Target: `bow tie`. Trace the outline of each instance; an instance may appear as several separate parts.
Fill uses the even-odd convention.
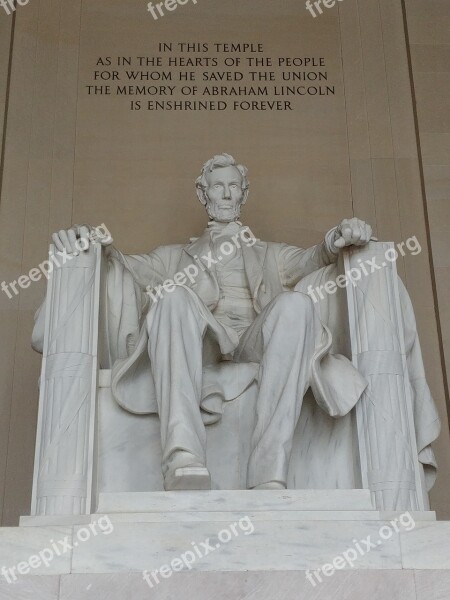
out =
[[[211,239],[213,242],[218,238],[224,237],[228,238],[239,233],[242,227],[242,222],[238,221],[231,222],[226,224],[214,221],[210,221],[208,224],[208,228],[210,235]]]

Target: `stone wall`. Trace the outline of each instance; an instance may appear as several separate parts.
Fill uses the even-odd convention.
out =
[[[117,246],[126,252],[146,251],[162,243],[183,242],[201,231],[206,218],[194,195],[193,182],[203,161],[216,152],[229,151],[250,167],[251,193],[243,218],[258,236],[306,246],[321,240],[325,232],[342,218],[354,214],[372,223],[379,238],[399,242],[416,235],[424,249],[418,256],[406,256],[398,266],[415,306],[429,381],[443,421],[443,432],[435,448],[441,473],[432,495],[432,506],[442,518],[450,518],[450,450],[438,323],[433,284],[435,272],[441,297],[448,266],[441,215],[446,202],[428,197],[428,213],[432,204],[437,207],[431,232],[436,272],[431,270],[427,242],[429,234],[422,189],[402,0],[347,0],[314,19],[298,0],[286,0],[275,8],[272,0],[259,0],[257,6],[235,0],[215,0],[182,7],[156,22],[146,13],[144,3],[119,0],[99,0],[93,3],[34,0],[16,11],[0,209],[0,249],[1,279],[9,283],[39,264],[46,256],[51,233],[75,222],[108,225]],[[98,56],[152,54],[158,41],[180,40],[187,41],[262,41],[273,54],[325,56],[338,91],[333,97],[304,99],[301,110],[291,113],[134,113],[124,108],[123,99],[86,96],[86,87]],[[39,357],[29,348],[33,316],[46,288],[42,280],[9,299],[3,292],[0,296],[2,354],[0,378],[0,502],[3,497],[3,525],[16,525],[19,515],[29,514],[38,394]],[[424,160],[430,185],[438,194],[442,161],[448,161],[448,138],[434,136],[435,126],[428,116],[423,131],[430,141]],[[0,110],[4,103],[8,53],[0,52]],[[7,46],[13,16],[0,14],[0,43]],[[433,24],[440,23],[444,2],[427,2],[435,7]],[[441,305],[441,323],[449,309]],[[444,89],[436,101],[445,102]]]
[[[450,310],[448,299],[450,295],[450,237],[448,233],[450,229],[450,101],[450,4],[444,1],[406,0],[406,11],[414,89],[417,112],[417,120],[424,179],[424,188],[431,245],[442,336],[443,352],[447,374],[450,372]]]

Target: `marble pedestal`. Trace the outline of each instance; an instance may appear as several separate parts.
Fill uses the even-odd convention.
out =
[[[381,535],[401,513],[388,513],[373,510],[369,490],[313,490],[107,493],[100,494],[98,512],[91,515],[56,517],[47,516],[21,517],[21,528],[0,528],[0,564],[9,568],[65,538],[72,547],[53,559],[47,567],[43,565],[9,584],[0,576],[0,599],[38,598],[42,600],[149,598],[233,598],[291,598],[349,600],[364,595],[373,598],[400,600],[432,600],[450,598],[450,522],[436,522],[433,512],[410,513],[415,525],[408,530],[399,525],[399,530],[384,540]],[[143,571],[154,572],[195,547],[200,548],[207,538],[212,550],[195,559],[190,566],[165,578],[151,588],[143,579]],[[306,577],[307,572],[319,569],[358,544],[363,548],[369,535],[375,546],[330,576],[321,575],[322,582],[313,586]],[[104,517],[112,526],[107,534],[100,531],[86,540],[81,539],[80,532]],[[223,542],[223,530],[232,530],[233,523],[238,534]],[[240,529],[239,519],[245,519],[253,528]]]

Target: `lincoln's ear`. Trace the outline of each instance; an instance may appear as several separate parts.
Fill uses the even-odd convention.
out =
[[[206,206],[207,201],[206,200],[206,195],[203,189],[199,186],[197,186],[196,191],[197,191],[197,195],[199,200],[203,206]]]
[[[249,193],[249,189],[247,188],[244,193],[244,197],[242,202],[241,205],[244,205],[246,203],[248,196]]]

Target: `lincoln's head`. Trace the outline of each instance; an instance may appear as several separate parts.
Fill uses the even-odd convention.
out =
[[[209,216],[212,220],[225,223],[234,221],[239,218],[241,207],[247,200],[249,184],[247,177],[247,167],[239,165],[231,155],[224,153],[210,159],[203,165],[201,174],[196,181],[197,192],[200,202],[204,205]]]

